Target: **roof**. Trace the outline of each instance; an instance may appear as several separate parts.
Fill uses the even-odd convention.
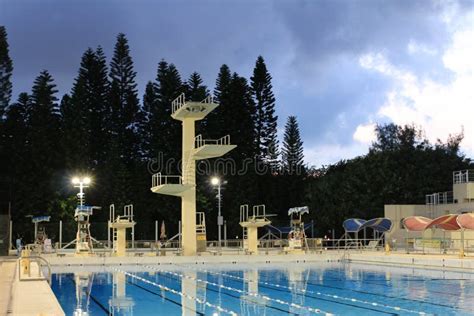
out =
[[[433,220],[427,225],[425,229],[427,229],[433,227],[439,228],[445,230],[450,230],[450,231],[454,230],[458,230],[461,228],[457,222],[457,214],[447,214],[449,215],[444,215],[437,218]]]
[[[467,229],[474,230],[474,213],[467,213],[463,214],[450,214],[444,215],[432,220],[431,219],[419,216],[411,216],[403,219],[403,223],[405,227],[408,231],[422,231],[429,228],[438,228],[449,231],[455,231],[461,229]]]
[[[44,216],[36,216],[32,217],[32,222],[34,223],[45,222],[49,222],[51,216],[47,216],[43,215]]]
[[[431,221],[431,219],[421,216],[411,216],[403,219],[403,224],[405,228],[409,231],[424,231]]]
[[[365,222],[359,229],[363,229],[367,227],[372,229],[378,232],[386,232],[391,230],[393,224],[391,219],[387,218],[375,218]]]
[[[364,224],[365,224],[366,220],[355,218],[350,218],[352,219],[348,219],[343,222],[343,226],[346,232],[356,232],[360,231],[360,227]]]
[[[306,213],[307,214],[309,214],[309,208],[306,206],[302,206],[304,207],[298,207],[290,208],[288,211],[288,215],[291,215],[295,213],[300,213],[302,215]]]

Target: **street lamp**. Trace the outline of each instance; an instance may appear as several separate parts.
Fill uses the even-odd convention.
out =
[[[219,249],[221,246],[221,230],[223,223],[223,218],[221,215],[221,182],[220,178],[216,177],[212,177],[214,178],[211,178],[211,183],[213,186],[217,186],[218,194],[217,193],[218,203],[218,215],[217,219],[218,231],[218,241]],[[224,184],[226,183],[225,181]]]
[[[84,188],[87,188],[91,182],[91,178],[86,176],[86,177],[81,178],[79,177],[73,177],[72,180],[72,185],[73,183],[74,187],[79,188],[79,192],[77,195],[78,198],[80,203],[80,206],[83,206],[84,202],[84,191],[83,193]]]

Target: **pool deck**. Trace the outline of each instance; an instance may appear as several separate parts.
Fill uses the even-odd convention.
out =
[[[0,258],[0,316],[9,315],[30,316],[28,315],[55,316],[63,316],[65,315],[51,288],[46,280],[38,280],[36,276],[39,274],[37,263],[31,263],[31,273],[32,277],[22,276],[25,281],[19,281],[19,276],[18,261],[14,259],[4,259]]]

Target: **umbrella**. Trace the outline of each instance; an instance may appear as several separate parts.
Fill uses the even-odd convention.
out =
[[[166,237],[166,229],[164,219],[162,222],[160,231],[161,231],[160,235],[160,239],[162,240],[166,239],[167,235]]]

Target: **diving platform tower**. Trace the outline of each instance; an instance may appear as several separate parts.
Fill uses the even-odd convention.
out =
[[[266,214],[265,205],[257,205],[253,206],[251,215],[249,212],[249,206],[246,204],[240,206],[240,219],[239,223],[243,229],[243,247],[246,252],[250,254],[258,254],[258,228],[260,228],[271,224],[271,221],[267,218],[274,215]]]
[[[133,204],[128,205],[124,206],[124,210],[123,215],[115,216],[115,207],[113,203],[109,209],[109,220],[108,224],[109,234],[112,229],[113,243],[113,250],[112,252],[115,256],[122,257],[126,256],[126,246],[127,242],[126,237],[126,229],[132,229],[132,235],[133,233],[133,229],[136,223],[133,217],[134,217]]]
[[[182,254],[186,256],[191,256],[196,255],[197,251],[196,203],[196,161],[199,160],[220,157],[236,147],[230,144],[230,136],[227,135],[219,139],[215,139],[207,140],[202,138],[202,135],[195,136],[195,122],[203,119],[213,110],[219,105],[213,101],[212,95],[199,102],[186,100],[184,93],[172,102],[172,112],[171,117],[182,122],[182,175],[163,175],[159,173],[153,175],[151,191],[155,193],[176,196],[180,197],[182,202],[181,209]]]

